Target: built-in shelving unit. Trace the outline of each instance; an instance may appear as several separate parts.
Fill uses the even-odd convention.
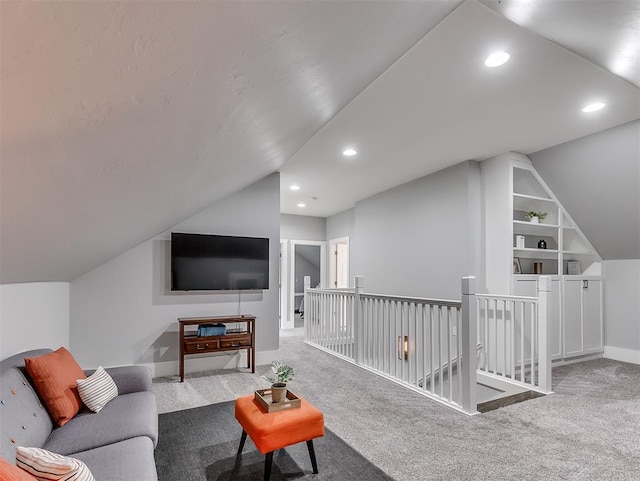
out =
[[[566,210],[537,172],[527,157],[521,154],[511,152],[481,163],[484,205],[484,244],[485,285],[489,293],[536,296],[539,275],[551,276],[553,312],[549,327],[553,359],[563,359],[603,352],[601,258]],[[525,214],[529,211],[543,212],[547,215],[537,223],[531,222]],[[524,246],[518,243],[518,237],[524,238]],[[543,240],[546,248],[538,247]]]

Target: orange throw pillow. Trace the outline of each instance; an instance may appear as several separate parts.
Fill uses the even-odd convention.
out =
[[[1,457],[0,458],[0,480],[5,481],[37,481],[37,479],[29,473],[8,462],[8,461]]]
[[[75,416],[83,405],[77,389],[77,379],[83,379],[87,376],[77,363],[69,351],[63,347],[55,351],[35,358],[25,358],[26,369],[34,384],[36,390],[45,404],[55,424],[62,426]]]

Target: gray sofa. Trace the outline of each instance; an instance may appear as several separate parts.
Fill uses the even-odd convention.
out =
[[[119,395],[108,403],[98,414],[83,407],[77,415],[62,427],[55,427],[32,385],[24,367],[24,358],[37,356],[50,352],[50,348],[24,352],[0,361],[0,455],[15,464],[15,446],[38,447],[82,460],[88,467],[97,481],[157,481],[154,451],[158,437],[158,419],[156,401],[152,389],[150,369],[140,366],[130,366],[106,369],[118,387]]]

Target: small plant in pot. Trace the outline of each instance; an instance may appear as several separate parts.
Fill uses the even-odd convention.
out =
[[[287,387],[287,382],[293,379],[294,375],[293,368],[286,365],[279,361],[275,360],[271,364],[271,369],[274,375],[272,376],[262,376],[267,380],[272,383],[271,388],[272,402],[277,403],[286,401]]]
[[[531,223],[539,223],[539,221],[544,219],[547,215],[547,212],[527,211],[525,214]]]

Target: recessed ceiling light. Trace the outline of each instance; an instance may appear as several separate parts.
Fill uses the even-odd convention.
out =
[[[297,207],[302,208],[306,207],[306,204],[304,203],[299,203],[298,202]]]
[[[302,188],[298,185],[295,184],[290,186],[290,190],[294,191],[298,191]]]
[[[354,156],[358,153],[357,152],[355,149],[351,148],[347,148],[343,151],[343,155],[349,157]]]
[[[582,112],[588,113],[597,111],[605,107],[606,104],[605,104],[601,102],[595,102],[585,106],[582,110]]]
[[[509,60],[510,56],[508,53],[500,51],[502,52],[496,52],[490,55],[485,61],[485,66],[490,67],[496,67],[500,66],[504,64]]]

